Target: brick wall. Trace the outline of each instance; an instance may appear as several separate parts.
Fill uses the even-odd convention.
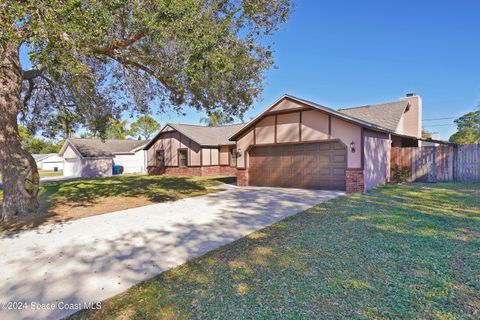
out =
[[[147,173],[150,175],[159,175],[165,173],[165,170],[166,169],[155,166],[148,166],[147,169]]]
[[[237,169],[237,186],[248,186],[248,172],[247,170],[243,170],[239,169],[238,171]]]
[[[196,176],[236,176],[236,168],[227,166],[220,166],[186,167],[166,167],[162,169],[158,167],[153,166],[149,166],[147,170],[148,174],[155,175],[165,174],[166,175]]]
[[[364,184],[364,173],[363,169],[347,169],[346,172],[346,192],[349,193],[360,192],[364,192],[365,187]]]
[[[164,173],[164,174],[169,175],[192,176],[202,176],[202,168],[200,167],[166,167]]]
[[[225,176],[236,176],[237,174],[237,168],[235,167],[225,166],[221,166],[220,165],[219,170],[220,175]]]

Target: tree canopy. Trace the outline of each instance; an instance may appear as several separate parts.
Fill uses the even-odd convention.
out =
[[[463,144],[469,144],[480,143],[480,107],[476,111],[470,112],[466,114],[455,120],[455,124],[457,125],[457,132],[450,137],[449,141],[454,143]]]
[[[207,117],[200,118],[200,122],[205,124],[208,126],[218,126],[234,122],[232,117],[227,115],[223,112],[219,110],[215,110],[211,112],[210,111]]]
[[[72,0],[32,1],[5,0],[0,4],[1,18],[0,46],[12,42],[28,51],[33,68],[23,73],[21,119],[32,131],[39,129],[52,136],[60,133],[65,136],[80,125],[86,125],[104,135],[108,118],[117,118],[127,108],[145,114],[155,109],[160,112],[170,110],[181,112],[185,106],[209,112],[219,108],[229,116],[240,116],[259,95],[262,89],[263,71],[273,64],[271,46],[265,37],[271,35],[287,17],[292,8],[289,0],[233,0],[215,1],[193,0]]]
[[[148,114],[154,111],[183,113],[186,107],[209,113],[214,110],[221,110],[228,116],[242,116],[262,91],[264,71],[273,64],[272,53],[269,37],[287,18],[291,9],[290,0],[50,0],[1,0],[0,6],[0,165],[4,189],[1,218],[7,219],[35,212],[38,207],[39,177],[34,159],[21,145],[18,129],[18,118],[33,134],[38,130],[47,135],[54,136],[61,134],[66,138],[78,126],[87,127],[101,137],[106,137],[110,119],[119,119],[121,114],[128,109],[131,114]],[[19,50],[27,51],[32,67],[26,70],[20,58]]]
[[[29,132],[27,128],[23,126],[19,126],[19,131],[22,147],[29,152],[35,154],[58,153],[64,141],[54,141],[43,139],[36,137]]]
[[[153,118],[149,116],[142,116],[130,125],[129,135],[133,137],[140,137],[145,140],[150,139],[153,134],[161,129],[161,125]]]

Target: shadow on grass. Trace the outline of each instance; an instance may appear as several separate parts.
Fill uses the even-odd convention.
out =
[[[45,223],[65,223],[76,218],[56,212],[57,207],[65,206],[74,211],[78,208],[90,208],[94,209],[100,200],[110,198],[114,199],[123,198],[141,198],[145,199],[144,205],[176,200],[183,198],[202,195],[214,191],[208,188],[225,183],[233,183],[236,179],[232,177],[190,177],[133,175],[105,178],[46,183],[42,184],[39,199],[40,207],[38,213],[29,217],[21,217],[11,222],[3,222],[0,228],[0,232],[14,233],[24,229],[29,229],[37,227]],[[107,212],[116,211],[113,209]]]

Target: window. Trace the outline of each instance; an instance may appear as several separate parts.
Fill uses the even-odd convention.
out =
[[[188,151],[185,149],[179,149],[179,166],[182,167],[186,167],[188,164]]]
[[[230,166],[232,167],[236,167],[237,163],[237,153],[235,148],[231,148],[230,151]]]
[[[157,150],[156,153],[156,166],[159,167],[164,167],[165,165],[164,150]]]

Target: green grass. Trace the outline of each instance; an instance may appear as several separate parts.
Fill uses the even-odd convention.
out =
[[[41,193],[47,193],[49,198],[55,198],[56,202],[63,201],[71,203],[87,204],[93,203],[100,198],[113,197],[124,197],[128,198],[145,197],[154,202],[160,202],[201,195],[209,192],[208,188],[223,183],[232,181],[232,178],[210,177],[188,177],[166,176],[131,175],[105,178],[76,180],[68,182],[64,182],[46,183],[41,186]],[[39,195],[42,199],[43,194]]]
[[[103,303],[101,310],[82,312],[73,316],[80,319],[240,319],[301,318],[334,319],[413,319],[479,319],[480,312],[480,186],[449,183],[432,184],[412,184],[397,186],[387,186],[367,194],[342,197],[322,204],[261,230],[199,258],[163,273]]]
[[[53,171],[39,170],[39,172],[40,178],[51,177],[59,177],[63,176],[63,171],[59,171],[55,172]]]

